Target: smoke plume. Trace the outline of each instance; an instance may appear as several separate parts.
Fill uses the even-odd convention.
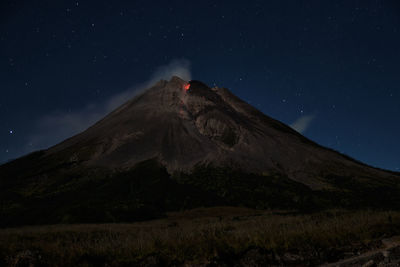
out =
[[[315,115],[305,115],[299,118],[293,123],[289,126],[291,127],[295,130],[300,133],[304,133],[309,127],[311,123],[315,118]]]
[[[34,150],[43,149],[53,145],[65,139],[85,130],[90,126],[110,112],[130,99],[143,92],[161,79],[168,80],[173,76],[178,76],[185,80],[191,80],[190,63],[188,60],[182,59],[172,61],[166,65],[158,67],[148,80],[115,95],[102,103],[92,104],[79,110],[64,112],[55,112],[51,115],[47,115],[39,119],[37,124],[37,128],[29,139],[26,153],[30,152]]]

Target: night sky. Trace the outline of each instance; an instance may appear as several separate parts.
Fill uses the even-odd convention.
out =
[[[400,1],[352,1],[348,0],[316,1],[64,1],[0,1],[0,163],[15,158],[34,150],[52,145],[86,127],[109,111],[110,99],[143,86],[159,73],[170,68],[190,69],[192,78],[209,84],[229,88],[234,93],[266,114],[296,128],[309,138],[320,144],[334,149],[373,166],[400,171]]]

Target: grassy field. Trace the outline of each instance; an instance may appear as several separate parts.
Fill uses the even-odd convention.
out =
[[[184,212],[171,213],[164,219],[127,224],[94,224],[38,226],[0,229],[0,266],[64,266],[127,266],[136,265],[143,266],[166,265],[229,265],[237,264],[246,266],[251,265],[279,264],[290,265],[312,265],[339,260],[380,246],[380,239],[400,234],[400,212],[382,211],[357,211],[333,210],[311,214],[302,215],[287,211],[263,211],[240,208],[219,207],[196,209]]]

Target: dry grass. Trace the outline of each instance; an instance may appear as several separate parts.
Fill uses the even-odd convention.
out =
[[[301,261],[319,263],[328,260],[334,250],[339,258],[341,250],[368,249],[374,241],[382,237],[400,234],[400,212],[351,211],[335,210],[316,214],[298,215],[287,212],[258,211],[246,209],[222,208],[198,209],[181,213],[173,213],[166,219],[128,224],[59,225],[0,229],[0,265],[15,265],[25,261],[33,261],[41,265],[62,266],[91,265],[102,265],[106,262],[112,266],[136,264],[165,264],[172,265],[184,263],[197,264],[211,262],[223,262],[242,259],[250,250],[255,249],[272,261],[282,259],[282,255],[288,252],[298,255]]]

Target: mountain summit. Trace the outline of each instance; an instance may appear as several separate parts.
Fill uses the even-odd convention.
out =
[[[400,174],[372,168],[339,153],[316,144],[284,124],[265,115],[224,88],[211,88],[199,81],[185,81],[178,77],[173,77],[170,81],[161,80],[141,94],[128,101],[86,130],[49,149],[35,153],[0,166],[0,200],[3,208],[0,217],[6,221],[5,225],[13,225],[20,215],[30,219],[27,223],[37,223],[37,213],[51,222],[116,221],[126,221],[158,216],[166,211],[201,206],[224,205],[243,205],[256,208],[277,207],[296,208],[344,206],[395,206],[400,203]]]

